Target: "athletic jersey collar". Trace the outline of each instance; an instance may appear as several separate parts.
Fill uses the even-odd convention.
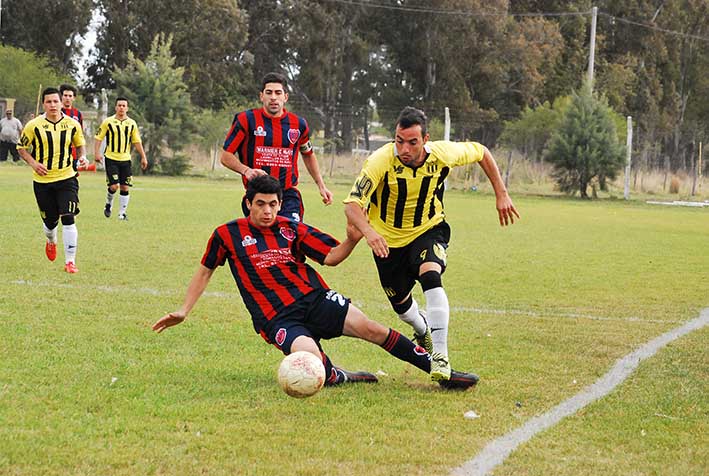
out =
[[[394,154],[394,155],[398,161],[399,160],[400,164],[404,166],[412,169],[415,170],[419,168],[425,164],[432,151],[428,142],[424,144],[423,148],[426,153],[424,160],[420,166],[418,167],[411,167],[406,165],[402,162],[399,159],[398,152],[396,146],[396,145],[393,141],[392,143]]]

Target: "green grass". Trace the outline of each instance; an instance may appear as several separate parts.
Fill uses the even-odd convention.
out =
[[[637,202],[576,200],[514,196],[523,219],[511,228],[499,228],[491,195],[453,191],[445,197],[453,235],[444,282],[452,305],[449,345],[453,366],[481,374],[480,386],[466,393],[443,393],[422,374],[367,343],[343,337],[323,344],[335,362],[346,368],[386,372],[378,385],[327,389],[310,399],[292,400],[279,390],[275,378],[281,355],[255,334],[227,269],[220,269],[187,322],[158,336],[149,326],[166,312],[177,308],[213,227],[233,217],[243,192],[239,181],[190,178],[137,177],[126,223],[103,218],[104,177],[82,173],[77,276],[62,272],[62,249],[53,264],[43,256],[44,239],[26,166],[0,165],[0,371],[0,475],[182,475],[186,474],[443,475],[471,458],[489,442],[558,404],[605,374],[615,361],[653,338],[696,316],[709,302],[709,210],[656,207]],[[674,342],[647,361],[616,391],[521,446],[494,474],[704,475],[708,472],[708,329],[704,329]],[[339,268],[319,268],[330,285],[345,294],[374,319],[411,334],[393,315],[381,290],[368,248],[362,243]],[[323,208],[311,184],[303,185],[307,221],[342,238],[345,220],[340,202],[349,186],[335,185],[337,204]],[[463,419],[467,410],[477,411],[480,419]]]

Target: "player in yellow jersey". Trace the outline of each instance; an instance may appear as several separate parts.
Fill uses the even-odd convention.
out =
[[[94,154],[96,162],[101,163],[103,159],[101,152],[101,145],[104,138],[106,139],[106,146],[104,151],[107,189],[107,193],[104,214],[107,219],[111,216],[114,195],[120,184],[119,211],[119,220],[127,220],[126,213],[130,197],[128,188],[132,186],[131,152],[131,145],[135,147],[141,157],[141,169],[145,170],[148,165],[147,159],[144,151],[137,123],[127,115],[128,109],[128,99],[124,97],[117,97],[115,105],[116,114],[104,120],[95,135]]]
[[[71,147],[76,147],[79,165],[87,165],[87,161],[84,152],[85,142],[81,126],[77,121],[62,113],[62,104],[59,91],[54,88],[47,88],[42,93],[43,108],[45,113],[27,123],[23,130],[18,148],[21,157],[33,170],[33,180],[34,192],[44,226],[44,232],[47,239],[45,246],[45,254],[50,261],[54,261],[57,253],[56,249],[58,226],[60,218],[63,226],[62,237],[65,254],[65,271],[69,273],[77,273],[76,260],[78,233],[74,218],[79,212],[78,182],[74,168]]]
[[[373,253],[381,284],[393,308],[402,320],[413,326],[415,340],[432,355],[431,377],[443,385],[452,379],[447,346],[449,315],[448,298],[442,286],[441,275],[446,270],[447,250],[451,230],[445,220],[443,198],[446,178],[452,167],[478,162],[491,182],[496,196],[496,205],[501,226],[512,224],[519,215],[505,187],[495,160],[487,148],[476,142],[429,141],[426,115],[420,110],[408,106],[400,114],[396,124],[395,141],[382,147],[369,156],[344,203],[348,221],[362,232]],[[411,293],[416,281],[420,283],[426,299],[426,313],[419,312],[418,306]],[[367,216],[361,210],[368,206]]]

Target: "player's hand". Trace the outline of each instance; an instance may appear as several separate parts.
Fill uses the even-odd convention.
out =
[[[167,328],[174,326],[181,323],[185,320],[186,316],[184,312],[180,311],[176,311],[167,314],[155,323],[152,327],[153,330],[160,333]]]
[[[94,159],[97,164],[98,164],[102,163],[103,157],[100,155],[95,155]]]
[[[322,198],[322,200],[325,205],[329,205],[333,203],[333,193],[323,185],[319,190]]]
[[[252,180],[260,175],[267,175],[267,174],[264,170],[260,169],[247,168],[243,175],[248,180],[246,181],[250,181]]]
[[[37,161],[34,161],[30,164],[35,173],[36,173],[41,176],[43,176],[47,175],[48,171],[45,165]]]
[[[77,166],[80,168],[84,168],[88,167],[89,163],[89,160],[85,157],[87,156],[82,156],[78,158],[77,162]]]
[[[521,218],[515,207],[511,199],[508,195],[506,195],[501,198],[497,198],[496,203],[500,225],[503,226],[514,224],[514,217]]]
[[[373,251],[375,255],[381,258],[387,258],[389,251],[388,245],[385,239],[375,231],[371,230],[365,237],[366,241],[369,246]]]
[[[141,158],[141,164],[140,162],[141,168],[142,170],[146,170],[148,166],[148,162],[146,158]]]

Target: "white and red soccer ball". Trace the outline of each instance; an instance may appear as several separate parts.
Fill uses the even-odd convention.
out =
[[[311,396],[318,392],[323,386],[325,381],[325,369],[321,359],[309,352],[303,351],[298,351],[292,353],[284,358],[281,363],[278,370],[278,381],[284,392],[293,397],[299,398],[303,398]]]

